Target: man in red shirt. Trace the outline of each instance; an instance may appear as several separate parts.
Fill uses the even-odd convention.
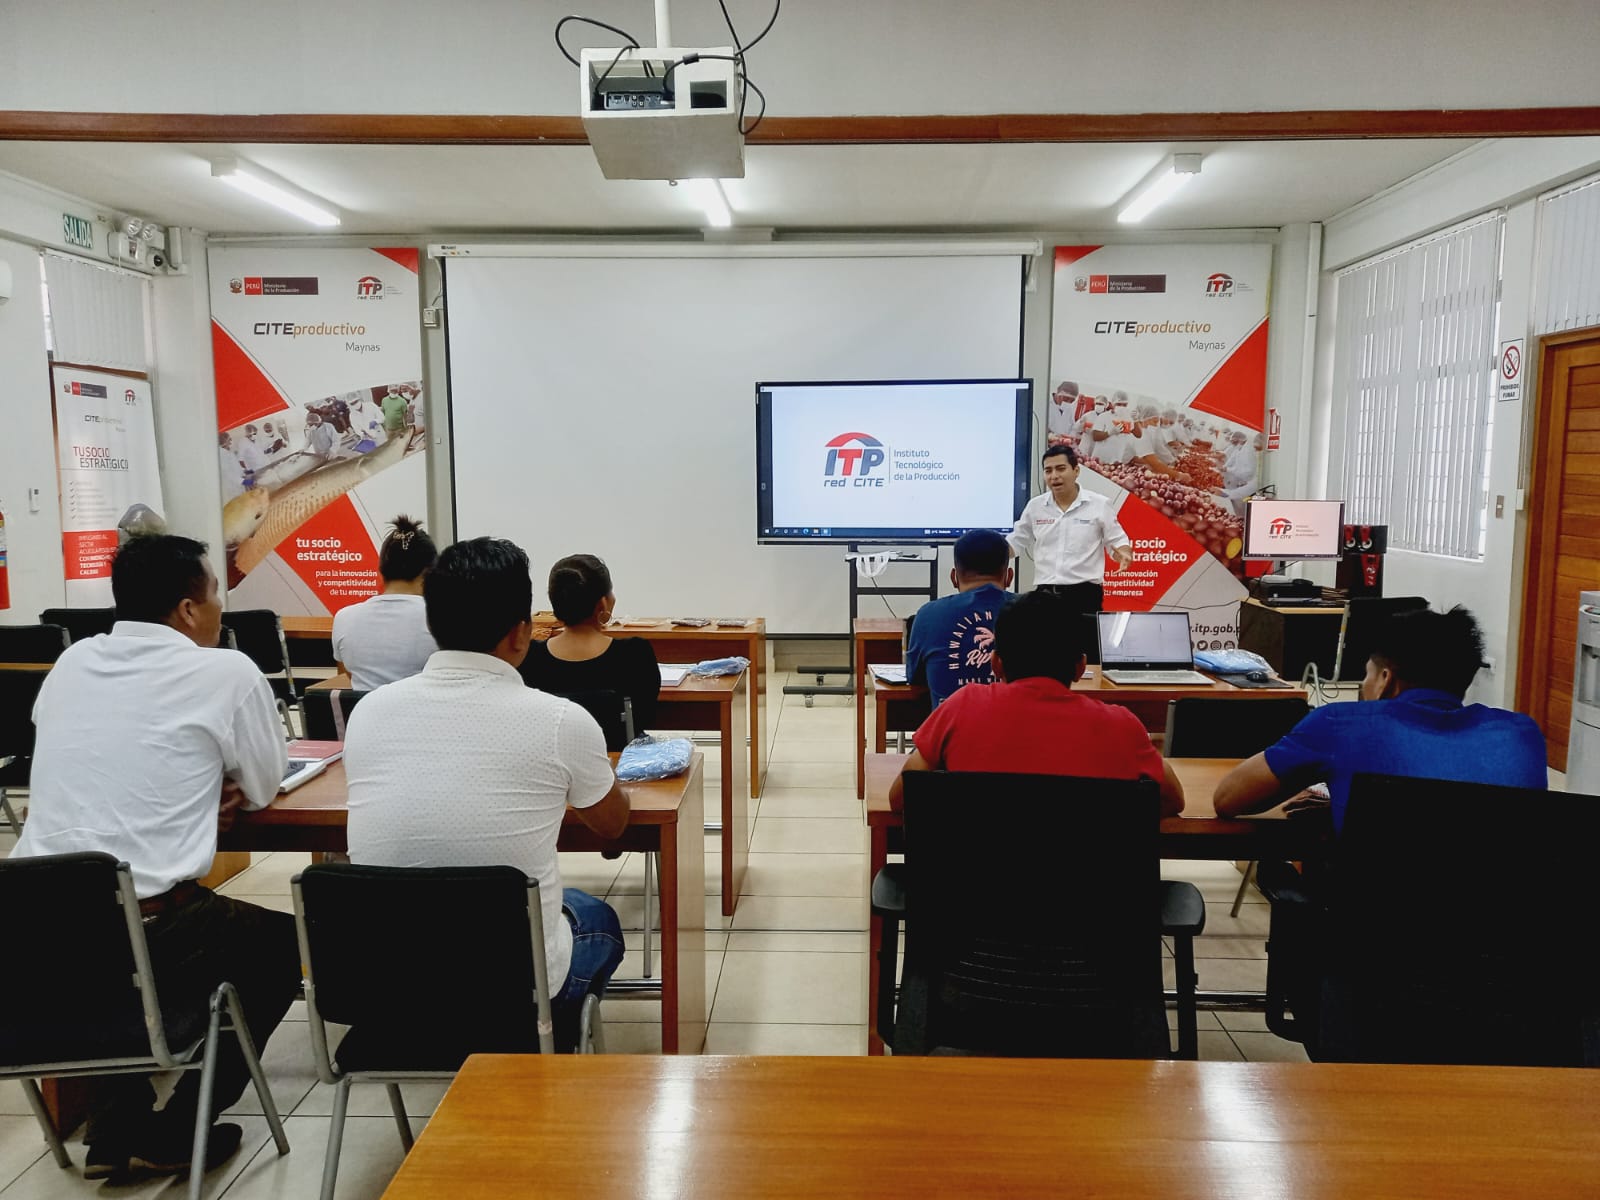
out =
[[[1148,778],[1160,783],[1162,816],[1177,815],[1185,804],[1181,784],[1151,742],[1142,722],[1129,710],[1070,690],[1086,669],[1081,628],[1069,603],[1059,595],[1035,591],[1014,599],[1001,610],[995,622],[992,662],[995,683],[988,687],[961,689],[932,712],[914,735],[915,748],[890,790],[891,805],[898,810],[902,804],[904,772],[934,770],[1044,774],[1125,780]]]

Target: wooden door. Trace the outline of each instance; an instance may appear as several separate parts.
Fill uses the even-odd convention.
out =
[[[1533,461],[1517,707],[1538,721],[1546,735],[1549,765],[1566,770],[1576,651],[1576,626],[1580,591],[1600,589],[1600,327],[1540,338],[1539,396]]]

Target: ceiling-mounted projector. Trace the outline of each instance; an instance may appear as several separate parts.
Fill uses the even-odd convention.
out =
[[[587,136],[606,179],[643,179],[742,178],[744,141],[740,126],[740,86],[733,47],[697,49],[629,48],[584,48],[580,53],[580,110]]]

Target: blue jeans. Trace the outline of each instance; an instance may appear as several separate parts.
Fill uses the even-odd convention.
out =
[[[562,902],[563,913],[573,930],[572,956],[566,981],[551,999],[558,1051],[569,1051],[577,1045],[579,1017],[584,999],[589,994],[603,996],[606,986],[624,956],[624,945],[619,918],[609,904],[578,889],[564,887]]]

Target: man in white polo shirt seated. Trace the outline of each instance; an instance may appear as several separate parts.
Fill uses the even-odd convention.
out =
[[[255,1046],[261,1050],[300,990],[300,959],[293,916],[214,894],[194,881],[210,871],[220,828],[229,825],[236,808],[264,808],[275,796],[288,764],[274,697],[261,671],[241,652],[217,648],[222,615],[217,580],[201,544],[184,536],[136,536],[118,551],[111,568],[117,620],[111,633],[76,642],[59,659],[42,686],[33,714],[37,730],[28,819],[13,857],[99,851],[129,862],[162,1003],[188,1011],[204,1007],[220,981],[234,984]],[[92,1180],[189,1170],[200,1073],[185,1072],[163,1110],[152,1112],[155,1093],[144,1076],[108,1075],[96,1087],[103,1106],[88,1125],[85,1175]],[[227,1037],[219,1044],[212,1117],[237,1101],[250,1077],[236,1043]],[[243,1132],[238,1124],[218,1124],[210,1132],[207,1169],[238,1150]]]
[[[1120,525],[1109,500],[1079,486],[1079,457],[1069,446],[1050,446],[1042,457],[1042,470],[1047,492],[1030,500],[1008,538],[1013,554],[1031,553],[1035,563],[1034,588],[1063,595],[1077,612],[1093,614],[1102,608],[1105,561],[1108,553],[1117,569],[1126,568],[1132,560],[1130,540]]]
[[[578,1017],[586,994],[601,994],[624,954],[619,918],[608,904],[576,889],[563,889],[556,845],[567,808],[601,838],[618,838],[629,823],[629,802],[618,784],[597,722],[578,705],[526,686],[518,671],[532,641],[532,583],[525,551],[504,539],[478,538],[446,547],[424,581],[424,600],[429,629],[438,645],[422,672],[373,691],[351,714],[345,745],[349,857],[354,863],[398,867],[512,865],[538,880],[558,1048],[571,1049],[576,1044]],[[419,1032],[463,1051],[500,1044],[515,1031],[475,1029]],[[526,1034],[533,1038],[531,997]]]

